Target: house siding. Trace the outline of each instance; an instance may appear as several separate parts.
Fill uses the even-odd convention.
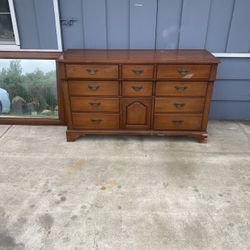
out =
[[[57,49],[57,40],[55,23],[55,19],[53,5],[53,0],[14,0],[14,3],[16,15],[19,34],[20,40],[21,49]]]
[[[250,33],[249,29],[250,17],[249,13],[250,5],[250,0],[119,0],[59,0],[60,19],[75,19],[74,25],[68,26],[62,25],[62,37],[64,50],[73,48],[98,49],[198,49],[207,49],[212,52],[229,53],[250,53]],[[250,120],[250,58],[220,58],[221,62],[218,68],[218,73],[213,95],[210,119],[237,119]],[[57,44],[52,0],[14,0],[22,48],[35,49],[57,49]]]
[[[180,48],[193,49],[207,49],[213,52],[239,52],[248,53],[250,49],[250,34],[248,24],[250,21],[249,8],[250,10],[250,0],[139,0],[74,0],[74,2],[67,0],[59,0],[61,19],[68,19],[73,18],[77,21],[71,26],[62,26],[64,49],[76,48],[111,49],[131,49],[135,48],[158,49],[176,49]]]
[[[250,120],[250,59],[236,58],[220,58],[221,62],[218,68],[217,79],[215,83],[210,114],[210,119],[227,119],[246,120]]]

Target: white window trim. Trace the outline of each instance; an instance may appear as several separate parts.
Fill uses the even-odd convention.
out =
[[[250,53],[212,53],[215,57],[226,58],[250,58]]]
[[[20,46],[13,44],[0,44],[0,51],[5,50],[18,50],[19,51],[20,50]]]
[[[61,25],[60,20],[60,16],[59,9],[58,0],[53,0],[53,3],[55,18],[56,33],[57,37],[57,44],[58,48],[57,51],[63,51],[62,40]]]
[[[14,34],[16,46],[19,46],[20,49],[20,42],[18,30],[16,17],[15,12],[15,10],[13,0],[8,0],[9,4],[10,11],[12,23]]]
[[[42,52],[59,52],[63,51],[62,46],[62,39],[60,21],[59,9],[58,0],[53,0],[53,4],[55,17],[56,35],[57,39],[57,49],[21,49],[20,46],[20,40],[18,30],[17,22],[16,18],[14,5],[13,0],[8,0],[10,9],[12,23],[14,35],[15,37],[15,44],[0,44],[0,51],[13,51]]]

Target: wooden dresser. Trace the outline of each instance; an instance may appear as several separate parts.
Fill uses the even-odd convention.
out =
[[[90,134],[147,135],[153,135],[168,136],[173,135],[194,137],[198,142],[205,142],[207,138],[207,124],[213,86],[219,61],[206,50],[70,50],[63,53],[59,59],[59,75],[63,87],[64,101],[68,129],[66,133],[68,141],[73,141],[79,137]]]

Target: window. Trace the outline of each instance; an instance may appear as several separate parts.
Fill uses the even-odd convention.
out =
[[[0,59],[0,118],[11,118],[15,117],[28,118],[35,118],[58,119],[58,107],[57,88],[56,65],[55,60],[19,59],[15,60],[13,59]]]
[[[3,48],[19,48],[19,40],[16,22],[13,0],[1,0],[0,3],[0,49]]]

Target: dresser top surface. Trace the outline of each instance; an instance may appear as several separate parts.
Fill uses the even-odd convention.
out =
[[[209,64],[207,63],[218,64],[219,60],[206,50],[68,50],[59,57],[59,62],[78,63],[82,63],[80,62],[89,63],[143,63],[141,64],[150,63],[169,63],[173,64],[186,63]]]

